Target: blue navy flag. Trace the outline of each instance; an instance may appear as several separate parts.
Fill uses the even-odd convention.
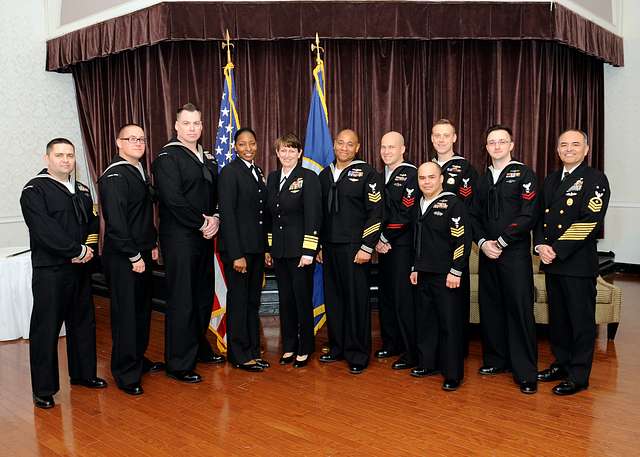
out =
[[[230,61],[224,68],[224,88],[220,108],[220,113],[217,128],[214,150],[218,164],[219,170],[235,158],[236,154],[233,142],[234,135],[240,127],[239,119],[235,104],[236,96],[233,72],[234,65]]]
[[[324,87],[324,65],[321,59],[317,57],[317,64],[313,71],[314,81],[314,88],[311,100],[310,110],[308,119],[304,149],[303,166],[317,173],[334,161],[333,144],[328,125],[328,115]],[[323,284],[323,270],[321,264],[316,264],[314,275],[313,295],[314,317],[314,334],[318,331],[326,321]]]

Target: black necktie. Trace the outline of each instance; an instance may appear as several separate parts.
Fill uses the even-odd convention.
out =
[[[258,180],[258,178],[257,173],[253,164],[249,167],[250,171],[256,180]]]
[[[564,171],[562,177],[562,181],[564,181],[566,177],[570,174],[568,171]]]

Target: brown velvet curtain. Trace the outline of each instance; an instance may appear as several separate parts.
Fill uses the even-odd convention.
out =
[[[488,125],[499,122],[513,126],[516,146],[513,156],[532,166],[541,178],[559,165],[555,152],[555,138],[565,128],[580,128],[588,133],[591,145],[590,163],[599,168],[603,165],[604,121],[603,104],[603,63],[563,45],[547,41],[419,40],[326,40],[324,44],[330,129],[334,133],[345,127],[354,128],[361,136],[361,157],[380,168],[378,146],[381,135],[392,129],[403,133],[407,142],[409,160],[419,163],[431,156],[430,127],[440,117],[450,118],[458,127],[457,152],[467,157],[481,171],[488,163],[481,134]],[[222,69],[225,57],[217,41],[166,42],[76,64],[72,67],[85,146],[94,177],[101,173],[114,153],[116,129],[126,122],[137,122],[143,125],[149,139],[147,159],[148,164],[173,133],[174,109],[190,100],[201,107],[205,122],[203,146],[210,150],[217,120],[222,86]],[[265,41],[240,41],[234,50],[235,73],[241,124],[257,131],[259,146],[258,162],[269,172],[277,166],[271,145],[277,136],[292,130],[304,139],[312,83],[311,72],[314,63],[308,41],[285,40]]]

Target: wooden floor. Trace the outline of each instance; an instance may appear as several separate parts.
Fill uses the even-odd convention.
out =
[[[640,351],[637,346],[640,339],[640,276],[620,275],[611,277],[623,290],[623,318],[615,343],[607,342],[605,328],[600,328],[590,389],[573,397],[559,398],[550,393],[552,385],[540,384],[538,395],[522,395],[508,374],[486,379],[475,374],[481,362],[479,341],[474,337],[463,386],[458,392],[446,393],[440,389],[441,378],[416,379],[390,368],[391,361],[372,361],[369,369],[360,376],[349,375],[343,363],[320,365],[315,358],[305,370],[278,366],[279,334],[277,317],[263,317],[265,355],[274,366],[263,374],[249,374],[228,366],[198,367],[205,381],[196,385],[182,385],[159,373],[146,376],[143,381],[145,395],[130,398],[115,387],[109,371],[110,340],[107,302],[97,298],[98,373],[110,382],[109,388],[98,391],[68,385],[64,339],[60,339],[61,385],[54,410],[34,409],[31,400],[27,341],[0,343],[0,456],[271,456],[436,456],[503,455],[526,456],[623,456],[640,455]],[[159,359],[162,353],[163,316],[154,312],[150,358]],[[542,337],[539,346],[540,368],[552,361],[547,340]],[[374,335],[374,349],[379,343],[377,330]],[[319,344],[326,340],[326,334],[320,335]]]

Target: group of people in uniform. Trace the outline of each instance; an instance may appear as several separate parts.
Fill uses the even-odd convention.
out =
[[[379,267],[379,312],[382,346],[373,355],[378,359],[397,357],[390,367],[420,377],[442,374],[444,391],[456,391],[463,381],[468,342],[470,287],[468,261],[473,241],[480,249],[479,288],[483,357],[480,375],[512,374],[522,393],[536,393],[538,382],[559,381],[552,391],[561,396],[575,393],[588,387],[596,334],[595,303],[598,268],[596,238],[604,220],[610,193],[606,175],[586,165],[588,138],[582,131],[570,129],[558,136],[557,151],[564,168],[547,176],[540,190],[534,171],[511,157],[515,142],[509,126],[490,126],[485,137],[491,164],[481,177],[466,159],[455,153],[456,128],[448,119],[435,122],[430,136],[437,156],[417,167],[405,160],[405,140],[399,132],[385,133],[380,144],[383,173],[359,158],[360,142],[357,132],[344,128],[334,139],[335,161],[318,174],[302,166],[303,146],[294,134],[283,135],[273,144],[280,166],[266,178],[255,160],[258,148],[255,131],[241,127],[233,138],[237,157],[219,172],[215,157],[199,144],[203,128],[201,111],[190,102],[176,111],[175,136],[162,148],[152,165],[154,187],[141,161],[147,144],[143,129],[135,123],[122,126],[116,137],[118,152],[98,180],[101,213],[104,220],[103,268],[110,287],[112,344],[111,371],[118,388],[130,395],[141,395],[143,374],[164,370],[169,377],[185,383],[201,382],[196,364],[222,364],[226,358],[213,350],[207,338],[213,300],[214,238],[218,243],[227,289],[227,358],[235,368],[260,373],[271,366],[261,354],[259,308],[265,266],[274,268],[278,284],[282,348],[279,364],[306,367],[315,349],[313,295],[315,265],[322,264],[329,349],[318,358],[322,364],[346,360],[350,374],[361,374],[369,365],[372,346],[369,289],[371,258],[377,252]],[[21,204],[31,239],[34,305],[30,333],[30,360],[34,404],[42,409],[55,406],[53,396],[59,389],[57,339],[63,321],[66,325],[70,383],[92,388],[108,386],[96,373],[95,319],[91,296],[89,263],[97,250],[99,219],[87,187],[74,180],[75,150],[70,141],[57,137],[46,146],[46,167],[22,189]],[[532,232],[534,253],[540,256],[548,292],[551,345],[556,361],[538,373],[532,262]],[[168,289],[163,363],[145,358],[150,329],[152,265],[162,255]],[[154,227],[153,209],[158,202],[159,230]]]

